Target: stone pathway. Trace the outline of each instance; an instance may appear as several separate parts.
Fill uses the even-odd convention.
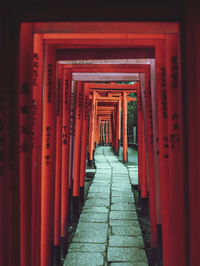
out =
[[[131,265],[140,266],[147,266],[148,264],[141,233],[137,218],[133,194],[131,188],[129,175],[130,169],[128,169],[114,156],[109,147],[100,147],[96,149],[95,155],[96,173],[81,214],[75,235],[69,248],[64,266],[127,266]],[[134,179],[136,170],[134,167]]]

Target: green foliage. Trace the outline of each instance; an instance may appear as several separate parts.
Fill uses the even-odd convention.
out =
[[[137,123],[137,101],[131,101],[133,102],[128,102],[127,107],[127,127],[128,131],[132,131],[134,125],[135,126]]]

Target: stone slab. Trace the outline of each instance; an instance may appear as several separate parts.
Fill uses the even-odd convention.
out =
[[[100,244],[94,243],[96,244],[82,243],[71,243],[70,247],[69,248],[68,252],[91,252],[104,253],[106,249],[106,245],[104,244]]]
[[[96,192],[97,193],[93,192],[89,192],[87,196],[87,199],[93,198],[106,199],[110,199],[110,192],[100,192],[102,193]]]
[[[111,199],[111,203],[134,203],[134,199],[131,197],[112,197]]]
[[[130,191],[123,192],[125,191],[117,191],[113,190],[112,192],[112,196],[115,196],[113,197],[118,196],[124,196],[133,197],[133,195],[132,191],[128,192]]]
[[[101,207],[108,207],[110,204],[110,199],[93,198],[92,198],[91,199],[87,199],[87,201],[86,201],[84,206],[89,207],[89,206],[93,206],[96,207],[94,206]]]
[[[135,211],[134,212],[124,211],[110,211],[110,219],[128,220],[135,220],[139,219],[137,217],[137,215]]]
[[[96,223],[104,222],[102,223],[108,222],[108,214],[102,213],[97,213],[93,212],[95,213],[82,213],[80,216],[79,221],[92,222],[98,222]]]
[[[145,251],[141,249],[131,247],[129,248],[122,248],[112,247],[108,247],[108,253],[107,258],[108,262],[142,262],[147,263],[147,259]]]
[[[148,263],[142,262],[132,262],[130,263],[126,262],[128,263],[124,262],[126,263],[122,263],[118,262],[120,263],[112,263],[109,265],[114,266],[148,266]]]
[[[78,226],[77,227],[76,232],[87,231],[92,231],[90,232],[97,231],[100,233],[104,233],[105,232],[107,233],[108,228],[108,224],[106,223],[95,223],[83,222],[79,222]]]
[[[102,266],[104,262],[104,257],[99,253],[81,253],[75,252],[77,253],[69,253],[67,256],[66,260],[64,264],[64,266],[90,266]]]
[[[132,191],[131,187],[127,188],[129,187],[115,187],[111,189],[114,191],[127,191],[131,192]]]
[[[140,227],[137,226],[133,227],[117,226],[113,226],[112,229],[112,234],[114,235],[129,236],[139,236],[143,235],[141,233]]]
[[[139,226],[139,222],[135,220],[134,221],[132,220],[111,220],[110,218],[109,223],[109,225],[112,226],[117,226],[132,227]]]
[[[109,210],[108,208],[104,207],[83,207],[82,212],[83,213],[94,213],[92,212],[99,213],[103,213],[108,214]]]
[[[79,231],[81,232],[76,232],[74,237],[72,241],[74,243],[106,243],[107,239],[107,230],[106,232],[92,231]]]
[[[143,240],[141,236],[123,236],[119,236],[113,235],[109,237],[109,246],[112,247],[133,247],[144,248],[144,245]]]
[[[105,192],[109,193],[110,191],[110,185],[109,187],[105,186],[97,186],[99,185],[91,187],[90,186],[90,190],[88,191],[93,192],[102,192],[105,193],[103,192],[107,193]]]
[[[113,203],[115,204],[111,204],[111,210],[122,211],[135,211],[136,209],[135,205],[132,203]]]

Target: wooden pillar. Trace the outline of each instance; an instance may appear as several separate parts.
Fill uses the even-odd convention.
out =
[[[107,122],[105,122],[105,141],[106,147],[108,144],[108,133]]]
[[[153,133],[152,113],[151,92],[151,88],[150,73],[149,68],[148,70],[145,74],[145,88],[142,87],[142,92],[141,90],[143,108],[144,122],[145,130],[146,134],[146,143],[147,163],[148,169],[149,191],[149,201],[150,217],[151,239],[151,246],[152,248],[156,248],[158,243],[157,238],[157,228],[156,205],[155,178],[154,157]]]
[[[55,208],[54,217],[54,265],[58,265],[60,262],[60,245],[61,223],[61,185],[62,163],[62,117],[63,95],[63,66],[61,65],[57,65],[57,75],[56,102],[56,142],[55,175],[55,195],[54,210]]]
[[[32,161],[32,96],[33,98],[32,89],[32,69],[33,47],[33,27],[32,23],[22,23],[20,30],[20,44],[19,67],[19,98],[20,106],[19,113],[20,135],[20,152],[19,156],[20,160],[20,263],[21,266],[31,265],[31,198],[31,193]]]
[[[127,98],[126,100],[127,93],[125,92],[123,92],[123,111],[122,109],[123,113],[123,161],[126,162],[128,161],[128,157],[127,140]]]
[[[189,189],[189,195],[187,190],[188,199],[185,204],[185,210],[188,210],[188,250],[189,260],[188,265],[196,265],[200,260],[200,254],[199,250],[200,240],[200,233],[199,229],[200,219],[200,182],[199,178],[200,174],[200,165],[199,161],[200,155],[200,142],[199,138],[200,132],[200,114],[199,110],[200,90],[200,63],[200,53],[199,49],[200,41],[199,29],[200,25],[199,9],[197,8],[196,1],[192,0],[190,1],[186,0],[186,40],[184,39],[182,43],[183,51],[183,55],[186,56],[186,61],[181,63],[185,63],[186,85],[185,87],[183,82],[184,103],[186,107],[185,109],[184,107],[186,120],[185,131],[185,138],[184,140],[187,146],[187,158],[188,162],[187,177],[187,181]]]
[[[109,144],[111,147],[112,143],[112,134],[111,121],[111,117],[108,124],[109,136]]]
[[[43,40],[41,34],[34,34],[33,60],[33,114],[32,112],[33,120],[33,138],[32,161],[32,266],[36,265],[40,265],[40,249],[41,227],[41,165],[42,159],[41,161],[42,151],[42,120],[43,112],[42,114],[43,92],[43,60],[44,62],[43,53]]]
[[[142,127],[142,104],[141,95],[141,91],[140,86],[137,91],[137,107],[138,117],[137,121],[138,135],[138,183],[140,192],[141,192],[142,174]]]
[[[116,151],[116,145],[115,147],[116,141],[115,142],[116,138],[116,122],[115,111],[113,111],[112,114],[112,129],[113,143],[112,141],[114,151]]]
[[[141,198],[145,199],[146,198],[148,197],[147,188],[147,168],[146,151],[146,136],[145,132],[144,115],[143,113],[144,111],[142,107],[141,124],[141,148],[142,166],[141,183]]]
[[[119,154],[119,140],[118,142],[119,138],[119,121],[120,123],[119,118],[119,109],[118,107],[119,103],[118,101],[116,108],[116,114],[115,112],[116,118],[115,117],[116,121],[116,135],[115,142],[116,150],[116,154]]]
[[[0,265],[6,265],[11,266],[13,265],[20,266],[20,197],[19,193],[20,187],[19,162],[19,141],[20,125],[19,121],[20,109],[19,95],[21,91],[19,84],[19,53],[19,48],[18,46],[20,38],[20,23],[12,23],[8,20],[1,20],[0,29],[1,38],[0,47],[0,54],[1,58],[0,63],[1,83],[0,92],[0,171],[0,250]]]
[[[90,146],[89,156],[90,164],[93,160],[93,150],[94,136],[95,120],[95,109],[96,97],[96,93],[94,89],[93,92],[92,103],[91,114],[92,118],[91,119],[91,136],[90,143],[91,141]]]
[[[71,71],[66,69],[64,69],[63,82],[63,106],[62,129],[62,161],[61,184],[61,257],[65,257],[66,253],[67,245],[67,223],[68,216],[69,194],[69,176],[70,160],[69,156],[70,144],[70,129],[71,95]]]
[[[76,103],[75,122],[75,134],[74,153],[74,169],[73,180],[74,178],[73,187],[73,196],[75,197],[79,197],[80,193],[80,179],[79,181],[80,175],[80,155],[81,137],[82,131],[81,126],[82,118],[83,94],[83,83],[81,82],[77,82],[76,99]]]
[[[89,94],[90,90],[88,85],[84,85],[84,92],[83,109],[82,126],[81,145],[81,150],[80,155],[81,153],[80,166],[80,192],[83,200],[84,196],[84,192],[85,178],[86,160],[86,156],[88,135],[88,130],[89,112],[89,107],[90,109],[89,100]]]
[[[160,174],[160,170],[159,149],[159,143],[158,122],[158,105],[157,101],[156,82],[156,64],[155,59],[151,59],[150,62],[150,66],[151,86],[151,91],[152,111],[152,118],[153,132],[152,138],[153,142],[154,158],[155,188],[156,206],[156,214],[157,228],[159,241],[160,241],[161,233],[161,223],[162,225],[161,218],[161,201]]]
[[[75,118],[74,120],[75,114],[75,100],[76,82],[72,80],[71,83],[71,99],[70,110],[71,114],[70,119],[70,141],[69,158],[69,193],[72,198],[73,190],[73,177],[74,159],[74,141],[75,123]]]
[[[121,143],[121,100],[119,100],[118,105],[118,154],[120,149]]]
[[[164,39],[156,42],[156,86],[158,113],[158,129],[159,139],[160,175],[161,202],[162,228],[162,236],[163,256],[163,260],[165,265],[169,265],[169,262],[168,262],[170,250],[171,250],[170,245],[169,222],[170,218],[169,214],[170,210],[170,204],[168,195],[170,189],[168,180],[169,178],[169,149],[168,128],[168,124],[167,89],[166,65],[165,56],[165,50],[166,48]]]
[[[45,61],[44,84],[44,91],[43,114],[43,121],[42,144],[42,152],[41,187],[41,265],[47,266],[50,265],[51,256],[51,246],[53,243],[53,234],[52,234],[54,206],[53,202],[54,196],[54,173],[53,175],[55,159],[54,157],[55,153],[55,123],[56,107],[55,103],[56,95],[55,85],[56,81],[56,66],[55,49],[46,44],[45,49]]]
[[[165,265],[186,265],[187,260],[186,257],[187,252],[186,249],[186,215],[185,202],[187,191],[185,180],[185,175],[184,166],[185,164],[183,156],[184,152],[183,143],[183,135],[182,112],[182,97],[180,73],[180,50],[179,35],[168,34],[166,38],[166,62],[167,84],[168,121],[169,154],[169,173],[168,180],[170,188],[168,196],[170,207],[169,217],[175,217],[169,220],[170,245],[170,251],[168,259],[169,264]]]

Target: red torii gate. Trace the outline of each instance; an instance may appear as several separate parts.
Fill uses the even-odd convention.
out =
[[[183,180],[178,178],[183,176],[177,167],[182,164],[182,159],[180,156],[180,152],[181,140],[173,139],[173,136],[180,136],[182,128],[180,123],[181,119],[181,104],[175,101],[176,97],[180,92],[179,78],[177,78],[177,72],[179,68],[179,60],[177,61],[178,56],[177,36],[173,36],[173,34],[168,34],[168,36],[162,36],[162,40],[157,39],[150,42],[152,45],[156,44],[156,55],[158,64],[156,66],[158,74],[156,78],[159,84],[166,92],[169,106],[167,110],[168,118],[167,122],[169,127],[159,133],[161,137],[166,136],[170,138],[170,156],[168,161],[166,156],[164,166],[170,166],[169,169],[170,173],[168,182],[167,184],[163,179],[161,185],[164,190],[162,202],[166,208],[163,208],[164,211],[163,216],[164,234],[165,236],[170,232],[174,232],[173,226],[175,226],[178,236],[181,236],[184,229],[184,223],[181,227],[176,226],[178,221],[170,221],[166,219],[166,214],[175,217],[177,208],[173,208],[173,196],[177,192],[172,191],[168,200],[166,193],[169,187],[168,183],[173,185],[180,188],[177,198],[178,198],[177,206],[180,211],[179,216],[184,218],[184,212],[182,204],[184,198],[183,193]],[[165,265],[169,265],[174,262],[177,266],[179,262],[175,253],[177,249],[183,250],[185,241],[182,245],[179,238],[176,239],[174,235],[170,233],[170,238],[166,238],[164,241],[164,261]],[[30,39],[25,39],[30,44],[26,46],[27,50],[21,50],[20,59],[20,85],[27,80],[24,77],[24,73],[26,73],[27,65],[23,60],[23,56],[25,51],[30,62],[32,62],[31,52],[31,46],[32,42],[30,34]],[[21,229],[21,254],[26,254],[25,258],[22,257],[22,265],[26,265],[30,258],[29,253],[30,253],[28,242],[28,238]],[[26,179],[27,172],[32,170],[28,169],[28,164],[24,164],[25,159],[29,164],[31,160],[30,151],[26,154],[20,154],[20,161],[21,165],[20,172],[22,181]],[[20,208],[22,208],[25,203],[29,198],[30,194],[28,196],[25,190],[32,187],[28,184],[21,182],[20,192],[21,202]],[[21,227],[28,228],[30,224],[27,218],[27,213],[25,210],[23,214],[20,218]],[[43,206],[44,206],[52,186],[51,187],[51,182],[47,184],[48,190],[47,194],[43,190],[42,197]],[[25,45],[25,40],[23,36],[24,33],[32,33],[32,28],[22,28],[21,44]],[[32,97],[22,98],[20,98],[21,103],[32,103]],[[158,110],[159,115],[166,117],[165,116],[166,111],[163,112],[164,106],[161,107],[163,108]],[[42,230],[42,239],[46,239],[47,235],[43,225]],[[168,48],[166,58],[164,52],[164,46],[166,42]],[[167,75],[167,83],[163,82],[162,77],[165,76],[165,68]],[[42,211],[43,221],[48,219]],[[46,257],[41,260],[44,261],[47,256],[46,251],[41,255]],[[165,143],[165,140],[168,144],[167,139],[161,138],[161,143]],[[48,54],[48,50],[53,50],[51,46],[44,51]],[[31,79],[27,75],[28,84],[31,84]],[[21,135],[21,141],[25,140],[25,136]],[[184,265],[184,255],[183,257],[181,265]],[[32,140],[27,139],[29,146]],[[20,121],[22,127],[23,114]],[[178,123],[179,128],[173,128]],[[162,96],[161,93],[158,89],[158,95]],[[43,165],[43,171],[47,169]],[[52,215],[48,213],[50,220]],[[45,113],[47,113],[47,109],[45,106]],[[32,121],[30,115],[28,120]],[[53,57],[53,53],[48,56]],[[157,97],[160,101],[162,97]],[[167,177],[166,173],[163,173],[165,177]],[[46,86],[45,88],[45,94],[47,91]],[[167,64],[165,63],[165,59],[167,59]],[[172,92],[169,88],[173,89],[173,94]],[[166,225],[170,227],[169,231]],[[181,254],[185,254],[185,252],[180,252]],[[140,41],[138,45],[142,45]],[[162,50],[162,54],[158,53]],[[49,62],[47,58],[45,62]],[[49,112],[53,112],[51,108]],[[181,219],[183,223],[185,219]],[[52,63],[55,67],[55,62]],[[43,124],[46,123],[44,119]],[[51,228],[50,221],[49,228]],[[162,146],[161,149],[165,150]],[[174,73],[174,69],[177,71]],[[168,155],[165,152],[164,155]],[[177,245],[178,242],[181,245]]]

